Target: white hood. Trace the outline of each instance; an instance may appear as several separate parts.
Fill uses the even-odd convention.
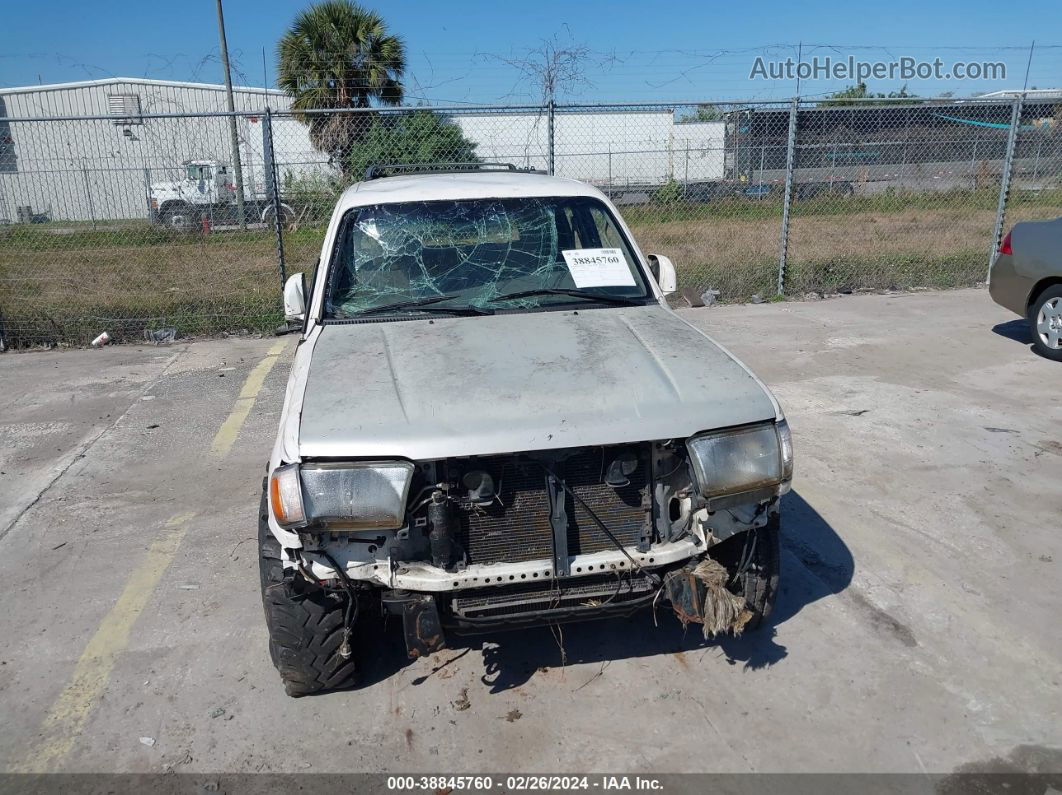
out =
[[[303,457],[396,457],[418,460],[687,437],[700,431],[776,418],[777,407],[770,393],[744,367],[703,334],[658,304],[641,307],[590,309],[327,325],[321,329],[315,345],[302,406],[299,449]]]

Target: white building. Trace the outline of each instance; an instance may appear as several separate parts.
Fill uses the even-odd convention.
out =
[[[0,89],[0,126],[0,221],[17,219],[19,206],[58,220],[146,218],[149,183],[179,179],[184,161],[199,159],[232,163],[232,147],[228,117],[172,118],[144,118],[150,114],[219,112],[227,109],[224,86],[129,78],[116,78],[73,83]],[[274,150],[278,161],[290,169],[326,167],[327,157],[312,148],[305,125],[284,116],[274,121]],[[262,195],[265,189],[262,125],[260,116],[237,116],[240,156],[247,197]],[[234,101],[237,111],[287,110],[291,99],[281,91],[234,87]],[[17,121],[35,118],[63,119],[55,121]]]
[[[20,207],[56,220],[136,219],[146,217],[149,184],[180,179],[183,161],[193,160],[233,161],[228,117],[150,118],[151,114],[219,112],[226,109],[224,86],[129,78],[114,78],[65,84],[0,89],[0,222],[17,220]],[[723,178],[724,122],[676,122],[672,108],[644,110],[562,110],[555,113],[554,172],[609,189],[652,188],[673,179],[687,183]],[[545,111],[447,112],[475,144],[477,157],[545,170],[548,164],[548,121]],[[312,147],[305,124],[284,116],[273,120],[273,146],[282,182],[287,174],[332,173],[326,157]],[[250,199],[265,194],[265,180],[261,115],[236,117],[245,193]],[[276,89],[234,88],[237,111],[289,110],[290,98]],[[45,121],[18,121],[35,118],[61,119]],[[90,120],[71,117],[102,117]]]
[[[657,186],[673,179],[685,182],[716,180],[723,178],[724,122],[676,122],[674,110],[661,108],[649,110],[605,109],[598,110],[558,111],[554,118],[554,162],[556,174],[592,183],[604,189],[621,189],[630,186]],[[482,158],[545,170],[548,164],[548,120],[546,112],[522,112],[451,113],[466,136],[477,143],[476,154]]]

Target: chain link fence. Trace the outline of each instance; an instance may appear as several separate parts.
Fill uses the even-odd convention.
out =
[[[0,132],[12,145],[0,149],[0,330],[9,345],[84,344],[105,329],[117,341],[141,340],[147,332],[173,327],[183,335],[272,330],[281,321],[280,286],[284,276],[314,268],[336,199],[374,163],[505,162],[595,184],[618,206],[643,251],[668,255],[678,268],[680,289],[690,300],[747,301],[782,296],[802,297],[844,291],[968,286],[980,283],[1005,223],[1062,215],[1062,101],[1003,99],[831,102],[768,102],[401,109],[340,112],[260,112],[0,119]]]

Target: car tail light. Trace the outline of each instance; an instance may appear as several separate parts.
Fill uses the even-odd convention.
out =
[[[1012,246],[1011,241],[1012,231],[1008,231],[1004,237],[997,253],[1008,255],[1012,255]]]

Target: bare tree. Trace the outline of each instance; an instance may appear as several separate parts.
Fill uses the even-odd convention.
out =
[[[540,44],[521,53],[508,56],[485,53],[482,57],[507,65],[518,72],[519,78],[508,96],[516,95],[518,86],[525,81],[532,83],[538,95],[534,98],[546,103],[556,101],[558,97],[569,93],[578,88],[592,88],[593,84],[585,75],[587,66],[602,59],[587,47],[572,40],[570,32],[565,28],[568,34],[566,41],[558,33],[547,39],[541,40]]]

